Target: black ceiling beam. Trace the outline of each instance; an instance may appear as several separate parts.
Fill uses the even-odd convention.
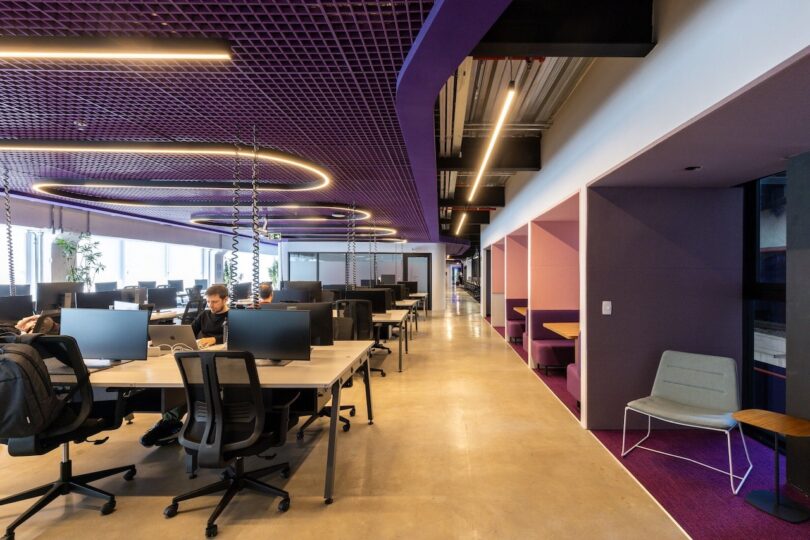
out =
[[[438,202],[440,207],[463,207],[467,206],[484,207],[501,207],[505,206],[505,188],[501,186],[493,186],[489,187],[481,187],[477,190],[474,201],[471,203],[467,200],[469,191],[468,187],[456,187],[453,199],[442,199]]]
[[[541,169],[541,157],[540,153],[541,143],[541,137],[513,137],[499,139],[496,147],[487,169],[487,174],[510,174],[521,171],[536,171]],[[442,171],[474,172],[478,169],[490,138],[471,138],[467,137],[462,139],[461,152],[459,157],[437,157],[437,170]]]
[[[653,17],[653,0],[514,0],[470,54],[477,57],[643,57],[647,55],[656,44]]]

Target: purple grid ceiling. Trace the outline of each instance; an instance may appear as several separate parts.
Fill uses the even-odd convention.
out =
[[[372,210],[379,225],[393,226],[410,240],[425,240],[436,235],[425,209],[416,186],[395,109],[396,79],[405,57],[432,5],[432,0],[402,0],[374,2],[313,2],[309,1],[233,2],[217,0],[142,2],[96,0],[92,1],[0,1],[0,36],[123,36],[224,38],[232,44],[231,62],[133,62],[71,63],[0,61],[0,139],[18,138],[102,141],[157,141],[230,143],[249,139],[252,124],[256,123],[260,145],[302,156],[327,169],[333,176],[333,185],[318,192],[262,193],[262,201],[351,203]],[[0,161],[12,169],[13,189],[30,195],[32,182],[41,179],[92,179],[229,180],[232,174],[232,158],[15,152],[0,154]],[[194,210],[103,206],[129,213],[184,222]],[[262,163],[261,179],[292,182],[307,180],[296,171]],[[119,195],[149,199],[155,193],[130,190]],[[243,177],[249,171],[249,161],[242,160]],[[433,205],[436,198],[435,179],[431,180]]]

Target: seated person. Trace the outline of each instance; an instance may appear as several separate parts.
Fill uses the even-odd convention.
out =
[[[264,282],[260,284],[259,294],[260,298],[259,303],[262,304],[267,304],[272,303],[273,293],[273,288],[272,283],[268,282]]]
[[[228,292],[225,286],[220,284],[215,284],[208,288],[205,294],[207,301],[208,308],[199,314],[192,323],[192,328],[198,339],[199,348],[204,348],[223,343],[224,329],[228,314]],[[158,422],[143,435],[140,442],[143,446],[164,445],[174,442],[182,426],[182,417],[187,413],[187,405],[184,404],[164,413],[162,419]]]

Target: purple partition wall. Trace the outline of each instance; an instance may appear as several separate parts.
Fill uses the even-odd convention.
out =
[[[528,298],[528,239],[526,235],[507,235],[505,245],[505,290],[505,298],[524,299]]]
[[[587,283],[587,362],[583,369],[587,371],[586,427],[592,429],[621,429],[624,405],[629,401],[649,394],[661,354],[666,349],[732,357],[740,364],[742,348],[742,189],[593,188],[588,190],[586,275]],[[602,315],[602,303],[606,300],[612,301],[612,315]]]

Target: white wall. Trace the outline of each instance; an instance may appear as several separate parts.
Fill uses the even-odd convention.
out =
[[[507,183],[505,207],[493,214],[491,222],[482,232],[482,246],[490,245],[648,148],[657,141],[682,128],[719,106],[798,55],[810,52],[810,32],[806,29],[810,16],[810,0],[660,0],[656,5],[658,44],[646,58],[598,58],[543,136],[542,153],[543,169],[534,175],[519,176]]]
[[[445,307],[445,290],[446,250],[444,244],[436,243],[411,243],[399,244],[377,243],[377,251],[381,253],[428,253],[432,255],[432,277],[431,281],[432,293],[432,311],[443,311]],[[281,266],[286,280],[289,275],[288,260],[287,254],[295,252],[338,252],[343,253],[347,251],[347,242],[290,242],[284,241],[281,250]],[[371,249],[371,244],[364,242],[358,242],[356,246],[356,253],[369,253]]]

